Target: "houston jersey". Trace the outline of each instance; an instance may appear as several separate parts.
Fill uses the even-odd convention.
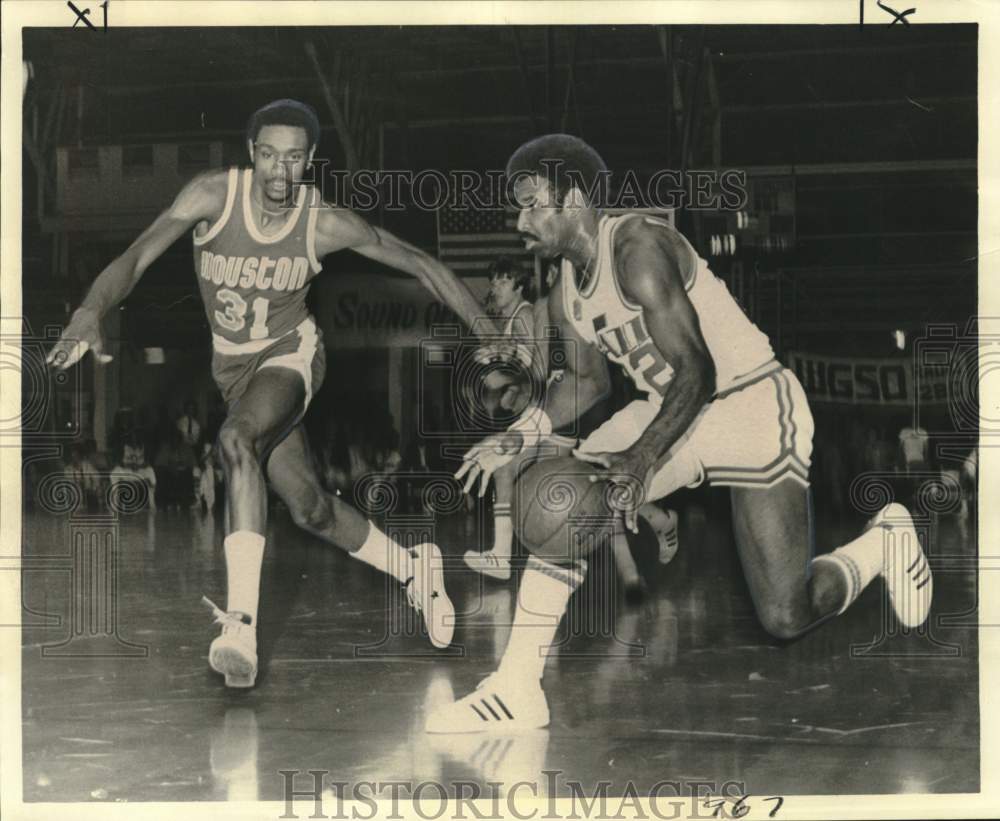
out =
[[[226,201],[222,217],[202,236],[193,237],[195,268],[209,323],[217,343],[243,345],[253,342],[257,346],[282,336],[299,325],[309,314],[305,303],[309,283],[321,267],[315,251],[315,239],[319,200],[317,189],[300,185],[293,210],[280,230],[271,236],[262,233],[252,213],[251,194],[252,169],[229,169]]]
[[[767,337],[747,318],[722,281],[715,277],[685,238],[664,220],[636,214],[627,214],[619,217],[605,217],[600,221],[596,268],[583,289],[578,289],[573,266],[564,260],[561,276],[565,311],[577,332],[586,340],[595,344],[608,358],[622,367],[640,391],[659,402],[673,375],[673,369],[656,347],[648,332],[641,307],[629,301],[621,289],[614,266],[614,241],[616,229],[627,219],[643,219],[657,230],[668,232],[675,246],[681,249],[679,264],[689,298],[698,316],[702,333],[716,369],[716,393],[739,385],[741,380],[775,358]]]

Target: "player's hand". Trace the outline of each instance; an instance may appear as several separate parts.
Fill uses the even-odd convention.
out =
[[[64,370],[79,361],[88,350],[92,350],[97,361],[102,365],[111,361],[112,357],[104,353],[100,325],[100,318],[92,310],[81,308],[74,312],[70,322],[46,358],[46,363],[60,370]]]
[[[518,432],[507,431],[489,436],[468,451],[463,458],[463,464],[455,474],[455,478],[460,481],[465,478],[463,493],[469,493],[479,478],[480,484],[478,495],[482,497],[485,493],[490,478],[495,471],[507,464],[521,451],[523,444],[523,436]]]
[[[615,491],[612,497],[612,505],[623,513],[625,528],[638,534],[638,510],[647,499],[654,472],[655,460],[642,450],[627,450],[619,452],[584,452],[577,449],[573,451],[573,457],[604,468],[591,474],[589,478],[591,482],[608,481],[615,485]]]

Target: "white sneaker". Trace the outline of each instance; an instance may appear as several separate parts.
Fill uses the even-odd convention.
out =
[[[495,673],[482,681],[474,692],[459,700],[438,708],[429,714],[425,723],[425,733],[471,733],[486,732],[499,733],[538,729],[547,726],[549,722],[549,711],[546,698],[539,681],[514,681],[509,677]]]
[[[902,504],[892,503],[879,512],[869,523],[866,530],[879,526],[884,530],[883,547],[883,567],[881,574],[885,581],[891,604],[900,623],[907,628],[915,628],[924,623],[929,615],[933,592],[933,581],[930,567],[921,545],[909,511]]]
[[[222,632],[211,644],[209,650],[209,663],[213,670],[225,676],[226,687],[239,688],[249,688],[254,686],[258,666],[256,628],[252,623],[249,615],[235,611],[226,613],[219,608],[205,596],[202,601],[212,608],[216,623],[222,624]]]
[[[467,566],[480,573],[502,581],[510,580],[511,572],[511,565],[509,557],[498,556],[493,550],[481,552],[469,550],[464,553],[464,560]]]
[[[639,515],[647,521],[657,537],[659,549],[659,563],[666,565],[674,558],[679,548],[678,527],[678,514],[672,510],[664,511],[652,504],[647,504],[640,509]]]
[[[413,561],[414,573],[405,583],[409,604],[422,614],[431,642],[435,647],[444,648],[451,644],[455,628],[455,612],[454,607],[445,590],[442,555],[438,547],[431,543],[425,543],[416,546],[409,551]]]

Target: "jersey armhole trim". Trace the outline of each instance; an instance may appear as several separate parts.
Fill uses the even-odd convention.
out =
[[[238,176],[238,170],[235,168],[230,168],[228,173],[226,202],[221,216],[210,228],[206,234],[200,237],[194,234],[193,241],[194,245],[199,246],[205,244],[216,236],[229,221],[235,200]]]
[[[314,273],[319,273],[322,267],[321,263],[317,256],[316,249],[316,231],[319,211],[321,206],[319,201],[318,192],[314,188],[309,206],[309,212],[307,217],[306,246],[309,261]]]

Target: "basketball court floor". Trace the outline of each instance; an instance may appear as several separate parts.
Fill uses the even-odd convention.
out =
[[[468,691],[493,669],[506,641],[515,584],[483,580],[463,566],[460,556],[475,540],[476,523],[461,512],[438,518],[435,533],[448,562],[447,582],[460,616],[454,647],[435,652],[416,627],[401,590],[370,569],[297,530],[283,511],[272,513],[260,612],[261,673],[252,691],[227,690],[207,665],[207,648],[216,631],[202,594],[225,604],[221,519],[179,510],[123,516],[106,542],[88,542],[94,523],[38,511],[25,514],[23,637],[23,772],[25,801],[125,801],[283,800],[284,771],[325,770],[333,781],[416,782],[537,783],[537,795],[567,795],[574,780],[590,794],[602,779],[619,795],[629,781],[642,793],[658,782],[740,782],[751,795],[973,792],[979,788],[979,708],[974,557],[975,533],[948,516],[930,520],[936,598],[928,628],[906,636],[886,621],[881,583],[872,585],[846,615],[787,646],[771,639],[757,622],[735,553],[723,496],[721,503],[682,508],[681,549],[671,565],[658,565],[654,540],[641,538],[634,551],[650,589],[643,603],[628,605],[618,593],[608,551],[597,556],[544,679],[553,716],[549,729],[521,735],[427,736],[421,729],[427,708]],[[862,521],[826,522],[817,527],[820,551],[853,537]],[[101,615],[99,601],[116,601],[116,622]],[[117,567],[113,588],[104,583],[110,555]]]

